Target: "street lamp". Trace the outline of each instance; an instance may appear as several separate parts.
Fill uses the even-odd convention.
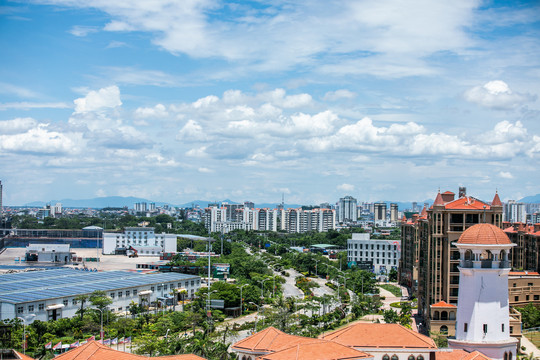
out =
[[[271,280],[267,278],[268,279],[262,279],[264,280],[258,282],[261,282],[261,303],[263,298],[264,300],[264,282],[268,280]]]
[[[240,294],[241,300],[240,298],[241,315],[243,315],[243,296],[242,291],[243,287],[247,286],[249,284],[244,284],[240,286]]]
[[[317,268],[318,262],[321,260],[314,259],[315,263],[316,263],[315,268],[316,274],[315,274],[317,278],[318,274],[317,272]]]
[[[32,320],[35,316],[36,318],[36,314],[29,314],[28,316],[24,317],[16,317],[21,320],[22,320],[23,324],[23,329],[22,344],[23,354],[25,354],[26,345],[25,341],[26,339],[25,332],[25,328],[27,320],[26,318],[28,317]]]
[[[258,331],[257,330],[257,327],[258,317],[260,310],[260,306],[254,303],[255,302],[250,302],[250,304],[252,304],[256,306],[257,308],[257,315],[255,321],[254,328],[254,332]]]
[[[103,329],[103,310],[99,308],[96,308],[96,310],[100,311],[100,316],[101,314],[100,321],[100,338],[102,345],[103,343],[104,334]]]

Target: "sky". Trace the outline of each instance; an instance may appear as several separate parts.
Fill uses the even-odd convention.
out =
[[[308,204],[332,203],[349,194],[362,201],[422,201],[434,197],[439,189],[457,192],[459,186],[467,186],[468,194],[490,202],[497,190],[503,201],[540,193],[540,6],[537,1],[419,0],[298,1],[140,0],[4,0],[0,6],[0,179],[4,187],[4,206],[66,198],[79,199],[107,196],[134,196],[177,204],[198,200],[280,202]]]

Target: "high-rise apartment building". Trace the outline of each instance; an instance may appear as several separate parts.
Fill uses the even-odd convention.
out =
[[[394,223],[398,221],[398,205],[395,203],[391,203],[390,206],[390,221]]]
[[[386,203],[380,202],[374,204],[374,220],[375,222],[380,221],[386,221],[386,217],[387,207]]]
[[[491,204],[466,195],[456,199],[453,192],[448,191],[443,193],[438,193],[432,206],[421,214],[406,222],[402,223],[402,255],[400,273],[400,282],[414,290],[415,279],[418,281],[417,292],[419,314],[424,316],[425,324],[429,326],[430,305],[442,301],[453,305],[457,304],[459,284],[459,252],[453,244],[466,229],[478,223],[488,223],[502,228],[502,220],[503,206],[497,193]]]
[[[228,214],[228,208],[224,206],[222,207],[213,206],[205,209],[203,220],[206,228],[209,232],[218,232],[227,233],[233,230],[239,229],[246,230],[277,231],[277,219],[278,211],[269,209],[251,209],[243,207],[234,207],[234,211],[229,219]]]
[[[294,209],[281,210],[281,229],[290,233],[302,233],[312,231],[326,232],[330,229],[335,229],[336,214],[334,209],[321,209],[318,208],[310,210]]]
[[[504,219],[502,220],[513,223],[517,222],[526,223],[527,213],[526,208],[526,204],[522,203],[519,203],[514,200],[509,200],[508,203],[504,204]]]
[[[340,223],[352,221],[357,221],[357,200],[351,196],[345,196],[344,198],[340,198],[338,205],[338,220]]]
[[[3,204],[2,200],[3,192],[3,187],[0,179],[0,213],[3,209]]]

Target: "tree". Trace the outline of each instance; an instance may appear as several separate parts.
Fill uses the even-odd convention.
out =
[[[387,323],[398,323],[398,322],[400,319],[399,315],[395,310],[391,309],[389,310],[385,310],[383,314],[383,318],[386,324]]]
[[[79,304],[80,302],[80,308],[78,311],[80,315],[80,319],[82,322],[84,314],[85,310],[84,306],[86,302],[88,299],[88,295],[84,294],[80,294],[74,298]]]
[[[398,273],[396,268],[392,268],[389,273],[389,281],[393,282],[397,281]]]
[[[89,299],[92,305],[96,307],[100,310],[103,311],[108,305],[112,304],[112,300],[111,298],[107,296],[105,292],[100,290],[96,290],[90,295]]]

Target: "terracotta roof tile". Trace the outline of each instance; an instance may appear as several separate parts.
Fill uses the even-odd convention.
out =
[[[487,224],[483,223],[474,225],[464,231],[461,235],[458,241],[459,244],[472,244],[495,245],[512,244],[505,232],[496,226],[491,224]]]
[[[363,352],[334,342],[315,339],[309,339],[312,341],[308,343],[298,344],[293,346],[273,353],[261,356],[257,359],[264,360],[329,360],[362,359],[368,359],[374,357]]]
[[[13,350],[15,354],[20,358],[18,359],[25,360],[35,360],[35,359],[27,355],[21,353],[14,350]]]
[[[496,193],[493,200],[492,201],[491,205],[494,206],[503,206],[502,202],[501,201],[497,192]]]
[[[441,301],[435,304],[431,305],[431,307],[441,307],[458,308],[455,305],[449,304],[444,301]]]
[[[458,349],[460,350],[455,350],[449,351],[445,350],[436,352],[436,360],[492,360],[491,358],[478,351],[469,352],[464,350]]]
[[[437,347],[434,341],[430,338],[415,332],[398,324],[357,323],[345,328],[326,335],[324,339],[334,341],[343,345],[358,348],[419,348],[436,349]]]
[[[466,196],[447,203],[445,205],[445,209],[451,209],[474,210],[484,210],[484,205],[486,210],[490,210],[490,205],[482,201],[472,197]]]
[[[443,202],[442,196],[440,192],[438,192],[438,193],[435,200],[433,204],[433,206],[444,205],[444,200]]]
[[[104,345],[103,345],[96,341],[91,341],[77,348],[72,349],[54,358],[60,360],[134,360],[151,359],[148,356],[138,355],[116,350]],[[204,360],[204,358],[191,354],[186,354],[184,355],[172,355],[168,356],[152,357],[152,359],[163,360]]]
[[[232,345],[233,350],[241,350],[259,353],[264,353],[275,352],[289,347],[295,345],[308,342],[313,342],[313,339],[304,337],[287,334],[273,327],[269,327]]]

